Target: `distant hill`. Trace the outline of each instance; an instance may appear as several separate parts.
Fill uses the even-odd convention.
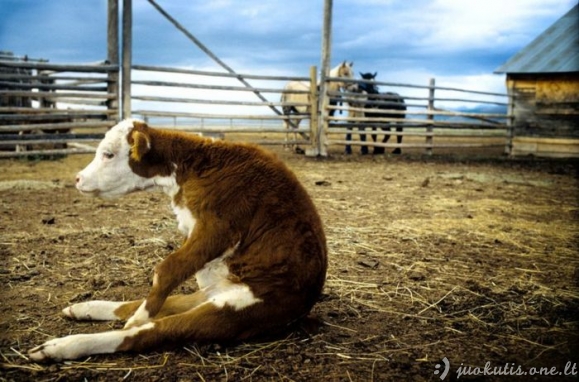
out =
[[[464,113],[481,114],[507,114],[507,106],[499,105],[476,105],[471,107],[463,107],[453,108],[448,111],[451,111]],[[459,116],[455,117],[451,116],[436,116],[434,120],[444,121],[448,120],[457,121],[472,121],[472,119],[467,117]]]

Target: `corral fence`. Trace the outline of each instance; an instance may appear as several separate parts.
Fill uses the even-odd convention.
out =
[[[326,89],[327,81],[338,80],[325,77],[330,63],[330,48],[332,0],[324,0],[323,42],[321,51],[323,72],[318,82],[316,67],[311,68],[309,77],[272,76],[236,73],[216,56],[153,0],[147,0],[162,15],[205,53],[223,68],[225,72],[198,71],[188,69],[134,65],[132,59],[132,0],[112,0],[108,0],[107,35],[107,60],[99,63],[76,65],[56,64],[0,52],[0,157],[81,153],[94,151],[94,143],[122,117],[135,116],[146,120],[153,126],[175,128],[208,135],[217,135],[250,133],[254,142],[265,144],[303,145],[311,155],[326,155],[331,146],[350,144],[398,148],[418,148],[430,153],[440,147],[477,147],[504,145],[507,153],[511,152],[513,107],[506,94],[495,94],[434,86],[434,80],[425,85],[411,85],[381,82],[374,82],[384,91],[395,91],[401,94],[407,106],[404,119],[380,116],[365,106],[358,93],[320,94],[317,88]],[[307,86],[292,92],[304,94],[304,102],[291,104],[280,102],[280,96],[287,81],[303,81]],[[404,137],[403,143],[360,140],[358,132],[361,127],[380,138],[389,135]],[[282,114],[283,106],[302,107],[301,123]],[[464,107],[465,104],[493,106],[487,110]],[[403,126],[402,132],[392,128],[389,134],[381,128]],[[351,143],[344,138],[349,131],[355,134]],[[460,140],[474,136],[476,143]],[[333,101],[338,97],[342,102],[335,106]],[[358,110],[352,110],[348,104],[355,104]],[[288,122],[293,128],[283,129]]]
[[[102,139],[102,129],[114,125],[118,119],[118,66],[101,63],[78,65],[55,64],[42,60],[34,60],[27,57],[17,57],[8,53],[1,53],[0,58],[0,157],[8,157],[28,155],[54,155],[93,152],[95,147],[86,144]]]
[[[265,76],[179,69],[136,65],[132,69],[143,72],[135,77],[148,78],[170,73],[181,75],[180,81],[133,80],[132,84],[140,90],[133,89],[131,99],[138,108],[133,108],[132,114],[147,120],[154,126],[181,129],[206,135],[233,133],[273,133],[274,138],[258,139],[258,144],[315,145],[317,136],[323,154],[329,146],[362,145],[391,148],[418,148],[430,153],[439,148],[479,148],[502,146],[507,154],[511,145],[510,128],[510,116],[506,113],[509,103],[507,94],[476,91],[448,87],[436,86],[434,79],[424,86],[373,81],[375,85],[388,91],[395,90],[405,99],[406,111],[388,111],[388,114],[405,114],[405,119],[376,117],[375,111],[363,107],[370,101],[362,99],[360,93],[346,92],[328,92],[321,116],[316,113],[319,96],[315,91],[307,103],[283,103],[279,100],[285,83],[289,81],[300,81],[309,83],[310,88],[316,88],[316,68],[311,68],[310,77]],[[282,122],[289,117],[280,114],[281,106],[305,106],[309,112],[299,116],[305,120],[297,129],[286,130]],[[227,80],[233,82],[239,77],[256,82],[255,87],[210,84],[209,78],[221,83]],[[199,111],[209,107],[214,112],[167,111],[180,106],[196,105]],[[380,143],[383,135],[403,136],[405,143],[398,144],[394,138],[387,143]],[[188,90],[202,94],[201,98],[171,96]],[[245,97],[233,97],[212,100],[211,96],[221,96],[234,93],[244,93]],[[271,101],[251,101],[252,93],[258,93],[266,96]],[[360,127],[366,127],[367,140],[363,142],[356,138],[360,133]],[[341,99],[340,103],[334,106],[330,105],[328,99]],[[349,132],[354,135],[353,141],[345,141],[345,135]],[[374,143],[370,138],[371,133],[381,138]],[[327,78],[328,82],[344,80],[336,78]],[[167,106],[156,110],[159,102]],[[396,131],[395,127],[403,127],[403,132]],[[294,93],[309,93],[297,89]],[[254,114],[253,110],[261,110],[261,114]],[[381,128],[391,127],[390,132]],[[387,96],[382,96],[387,105]],[[170,95],[149,95],[163,93]],[[332,109],[334,116],[329,116]]]
[[[312,120],[311,103],[317,102],[317,94],[310,98],[312,92],[304,90],[292,90],[291,93],[301,93],[309,95],[303,102],[282,102],[281,97],[285,84],[290,81],[301,81],[316,89],[315,68],[313,76],[307,77],[275,76],[229,73],[171,68],[154,66],[133,65],[131,95],[132,115],[145,120],[152,126],[184,130],[208,136],[222,136],[226,134],[254,134],[252,141],[263,145],[310,145],[315,126],[309,122]],[[305,120],[298,126],[289,121],[294,127],[290,136],[284,126],[289,117],[282,112],[282,106],[303,107],[309,111],[299,116]],[[263,138],[255,138],[255,134],[260,134]],[[243,79],[244,85],[240,85],[239,79]]]
[[[94,143],[102,139],[106,130],[118,122],[121,97],[119,90],[119,67],[105,63],[85,65],[63,65],[8,55],[0,56],[0,157],[66,154],[94,152]],[[310,145],[312,136],[311,113],[302,115],[303,122],[288,135],[284,125],[283,105],[309,108],[310,101],[316,102],[317,93],[306,102],[283,104],[280,100],[284,85],[290,80],[316,84],[316,77],[269,76],[237,74],[140,65],[133,65],[131,69],[130,98],[130,115],[146,120],[153,127],[178,129],[209,136],[221,136],[234,133],[264,134],[264,139],[251,140],[256,143],[268,145]],[[240,77],[255,84],[250,87],[235,85]],[[295,89],[292,93],[312,93]]]
[[[330,93],[329,97],[343,100],[342,105],[325,107],[329,110],[334,110],[334,116],[330,116],[325,119],[326,145],[343,145],[380,147],[394,149],[415,148],[423,149],[430,155],[434,149],[447,148],[470,148],[503,147],[506,154],[510,153],[512,142],[512,113],[509,113],[509,98],[508,94],[468,90],[451,87],[436,86],[432,78],[427,85],[415,85],[367,80],[354,80],[360,83],[369,83],[380,88],[381,92],[370,101],[367,95],[356,92]],[[393,110],[397,104],[387,92],[394,92],[404,99],[406,110]],[[352,134],[352,140],[347,142],[344,138],[344,129]],[[392,136],[386,143],[381,142],[385,136]],[[402,143],[395,142],[398,136],[403,137]],[[359,138],[360,133],[366,136],[365,142]],[[386,109],[375,109],[376,104],[382,106]],[[370,135],[376,135],[376,141],[371,140]]]
[[[510,150],[511,134],[510,125],[511,113],[507,113],[508,99],[506,94],[490,93],[435,86],[434,80],[422,86],[374,81],[382,91],[396,91],[404,98],[407,108],[404,119],[376,117],[371,110],[364,108],[364,100],[355,92],[329,93],[320,97],[317,91],[317,70],[313,66],[308,77],[273,76],[216,72],[142,65],[132,65],[131,70],[130,100],[132,116],[146,120],[151,126],[179,129],[205,135],[252,134],[251,141],[266,145],[302,146],[311,152],[326,155],[330,146],[363,145],[391,148],[418,148],[430,153],[438,148],[504,146],[507,154]],[[0,55],[0,157],[84,153],[94,151],[94,143],[102,138],[105,131],[119,120],[119,67],[105,62],[85,65],[65,65]],[[293,90],[308,95],[302,103],[281,103],[280,98],[285,85],[289,80],[308,83],[311,90]],[[283,123],[289,118],[281,112],[283,106],[304,106],[307,110],[298,128],[286,130]],[[378,135],[377,143],[368,138],[364,143],[359,138],[359,129],[365,126],[367,136]],[[380,128],[402,126],[404,131],[385,131]],[[502,112],[481,112],[481,105],[487,105],[489,110],[502,110]],[[328,99],[341,99],[341,103],[331,107]],[[394,136],[386,144],[380,141],[384,135]],[[397,144],[393,138],[399,135],[404,137],[403,143]],[[345,135],[352,132],[355,139],[346,142]],[[239,86],[240,80],[244,83],[252,82],[250,86]],[[475,143],[459,138],[477,138]],[[471,110],[465,104],[478,106]],[[452,104],[462,105],[459,111]],[[358,105],[353,111],[350,103]],[[354,111],[364,111],[363,116]],[[326,81],[338,81],[335,77]]]

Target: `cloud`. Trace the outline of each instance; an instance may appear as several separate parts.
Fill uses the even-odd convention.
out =
[[[356,71],[378,71],[382,81],[424,84],[433,76],[441,86],[446,81],[467,84],[475,89],[495,89],[505,77],[491,74],[495,69],[533,39],[575,4],[575,0],[415,0],[344,0],[334,2],[333,16],[332,65],[343,60],[354,61]],[[311,65],[320,65],[323,1],[297,0],[290,5],[284,0],[209,1],[157,0],[163,8],[219,57],[238,72],[307,76]],[[0,49],[10,50],[19,55],[47,58],[54,62],[92,62],[106,58],[106,0],[63,0],[55,1],[33,0],[3,0],[0,18]],[[174,27],[146,1],[133,1],[133,63],[140,64],[202,68],[218,71],[223,70]]]
[[[69,62],[84,62],[102,60],[106,57],[106,4],[100,0],[88,0],[81,2],[66,0],[56,2],[52,1],[43,1],[23,0],[18,2],[10,1],[2,6],[2,13],[7,9],[8,17],[4,16],[0,17],[0,49],[12,51],[18,55],[27,54],[31,57],[48,59],[52,61]]]
[[[490,48],[494,49],[505,45],[510,47],[519,46],[526,39],[532,38],[540,32],[536,27],[545,24],[543,20],[545,16],[553,15],[554,9],[562,2],[557,0],[476,0],[466,1],[444,0],[436,0],[429,5],[425,12],[430,15],[428,25],[430,26],[428,35],[419,43],[424,46],[436,46],[444,52],[450,50]],[[561,15],[569,8],[563,6],[561,10],[555,14]]]
[[[546,0],[471,0],[467,1],[445,0],[430,1],[419,0],[414,2],[389,1],[361,1],[363,5],[342,15],[339,6],[336,11],[342,23],[335,23],[335,49],[339,52],[351,52],[354,60],[364,65],[409,66],[418,68],[428,66],[438,74],[442,75],[459,72],[474,73],[484,69],[489,73],[533,39],[574,5],[574,1]]]

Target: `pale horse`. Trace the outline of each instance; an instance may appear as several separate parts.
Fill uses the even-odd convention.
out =
[[[302,81],[290,81],[285,86],[281,96],[283,115],[288,117],[284,121],[284,125],[286,129],[286,141],[289,141],[289,137],[290,131],[295,130],[299,127],[301,120],[310,114],[310,106],[311,102],[310,91],[310,83]],[[353,62],[348,63],[344,61],[329,71],[329,77],[349,79],[354,79]],[[327,90],[333,92],[346,90],[352,83],[339,81],[329,81]],[[337,105],[340,98],[331,98],[329,104],[332,106]],[[304,153],[297,145],[294,150],[299,153]],[[329,115],[333,116],[335,110],[330,108]],[[299,134],[307,140],[307,136],[303,133]],[[294,131],[294,140],[297,140],[297,135]],[[319,81],[317,85],[319,89]]]

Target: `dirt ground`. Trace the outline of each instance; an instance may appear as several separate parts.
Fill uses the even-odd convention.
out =
[[[91,160],[91,156],[76,156],[50,161],[0,160],[0,357],[0,381],[341,381],[440,380],[444,357],[451,363],[447,380],[455,380],[461,370],[460,380],[513,380],[516,373],[529,373],[519,380],[577,380],[579,349],[579,190],[577,161],[449,155],[422,156],[418,154],[378,157],[353,155],[348,157],[336,153],[329,159],[310,159],[276,149],[310,191],[325,223],[331,260],[324,294],[309,318],[282,336],[238,344],[190,345],[143,354],[121,354],[96,356],[72,362],[37,364],[27,360],[26,350],[53,337],[77,333],[99,332],[122,326],[117,323],[72,322],[59,313],[67,304],[94,299],[135,299],[147,295],[153,266],[178,245],[179,238],[168,200],[163,194],[144,193],[111,202],[83,197],[74,189],[73,175]],[[546,371],[540,367],[556,368],[557,376],[529,375]],[[177,292],[193,291],[194,283],[186,283]]]

